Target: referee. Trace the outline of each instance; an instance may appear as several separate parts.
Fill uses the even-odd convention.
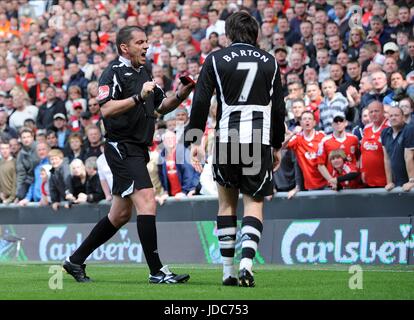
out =
[[[148,45],[147,38],[144,30],[136,26],[128,26],[119,30],[116,40],[119,57],[110,63],[103,73],[99,81],[98,99],[103,117],[106,133],[105,156],[113,175],[112,204],[109,214],[97,223],[89,235],[80,246],[63,264],[63,268],[79,282],[87,282],[91,279],[86,275],[84,262],[93,251],[108,240],[125,224],[130,220],[134,205],[137,212],[137,228],[146,260],[150,268],[149,283],[179,283],[186,282],[189,278],[189,274],[177,275],[171,272],[167,266],[163,266],[158,255],[156,223],[156,203],[153,188],[146,165],[149,160],[148,146],[152,143],[155,127],[155,121],[154,110],[163,115],[174,110],[189,95],[193,88],[191,84],[185,86],[181,85],[174,96],[166,98],[163,91],[156,85],[144,67]]]
[[[229,47],[210,53],[205,61],[196,85],[189,127],[189,132],[194,136],[196,130],[203,132],[209,111],[211,97],[215,89],[218,103],[217,114],[215,153],[213,163],[213,175],[218,187],[219,205],[217,220],[217,231],[223,264],[223,285],[238,285],[252,288],[255,284],[252,271],[252,265],[263,228],[263,198],[273,194],[272,170],[276,170],[280,163],[280,149],[284,139],[285,127],[284,123],[285,105],[283,98],[280,72],[274,57],[256,46],[259,28],[255,19],[246,12],[240,11],[227,18],[225,26],[226,35],[232,43]],[[237,219],[236,213],[239,192],[243,194],[244,212],[241,231],[242,253],[238,276],[233,267],[235,250]],[[203,158],[203,151],[199,144],[200,140],[192,144],[192,164],[199,173],[202,169],[200,162]]]

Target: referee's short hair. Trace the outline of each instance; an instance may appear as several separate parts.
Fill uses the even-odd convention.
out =
[[[257,42],[258,34],[259,30],[259,26],[255,18],[248,13],[244,11],[240,11],[235,13],[234,13],[227,18],[225,22],[225,32],[230,41],[234,43],[240,42],[250,44],[255,46]]]
[[[141,28],[137,26],[128,26],[121,28],[118,32],[116,38],[116,46],[118,51],[118,55],[122,53],[120,46],[122,44],[128,44],[129,42],[132,38],[132,33],[133,31],[137,31],[145,33],[144,29]]]

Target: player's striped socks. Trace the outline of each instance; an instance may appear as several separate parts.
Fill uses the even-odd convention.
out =
[[[232,277],[236,278],[234,267],[235,244],[236,236],[237,220],[237,216],[217,216],[217,231],[219,243],[220,251],[222,257],[223,267],[223,280],[231,276]]]
[[[258,244],[260,240],[263,229],[263,225],[261,221],[256,218],[252,216],[245,216],[242,220],[241,238],[242,244],[242,257],[239,269],[241,270],[245,268],[252,274],[253,257],[254,258],[257,250]]]

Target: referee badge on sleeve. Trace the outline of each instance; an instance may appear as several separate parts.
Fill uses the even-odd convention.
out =
[[[103,85],[105,86],[99,86],[98,91],[98,95],[97,99],[100,101],[101,101],[108,97],[110,89],[108,85]]]

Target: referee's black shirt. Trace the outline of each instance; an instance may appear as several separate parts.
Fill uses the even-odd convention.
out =
[[[105,138],[111,142],[119,142],[130,143],[135,145],[148,146],[152,144],[155,127],[155,121],[154,110],[158,108],[165,97],[164,92],[157,85],[153,93],[151,93],[144,104],[141,103],[122,114],[114,116],[103,118],[106,133]],[[99,90],[97,98],[100,106],[111,100],[123,100],[141,92],[142,87],[145,82],[153,80],[143,66],[138,69],[134,68],[129,60],[120,56],[110,63],[101,76],[99,80]]]

